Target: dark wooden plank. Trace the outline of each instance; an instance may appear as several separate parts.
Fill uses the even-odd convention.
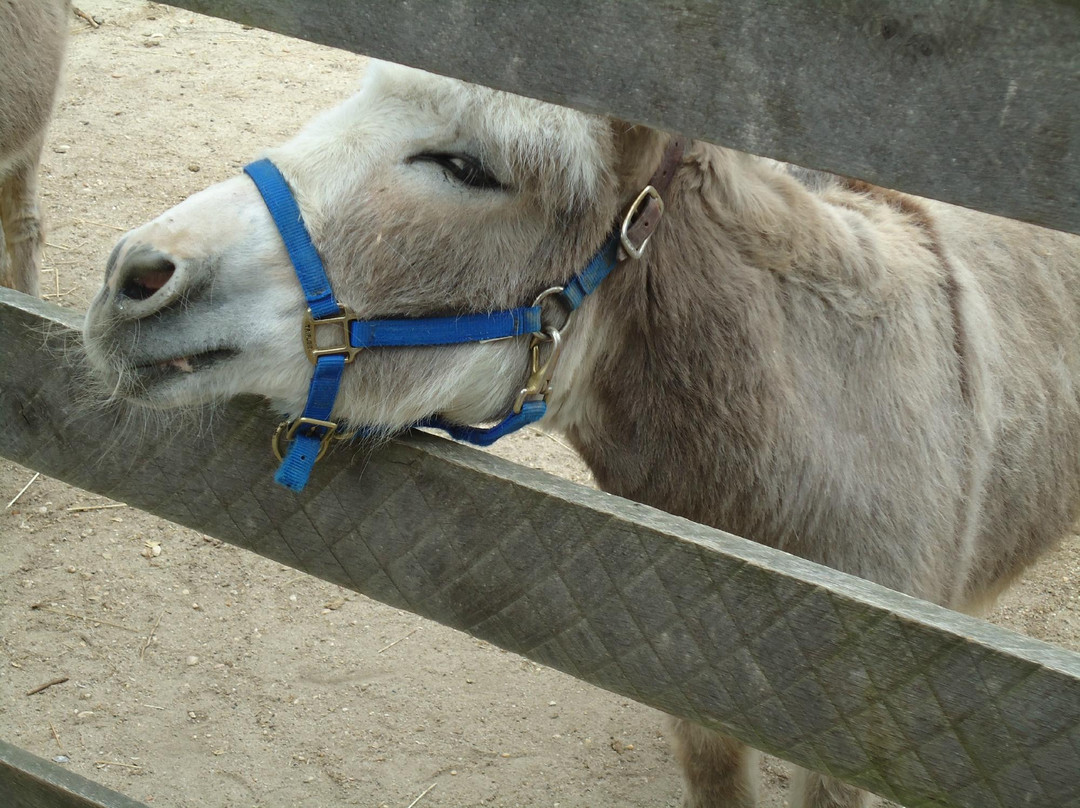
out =
[[[0,805],[4,808],[148,808],[145,804],[131,799],[26,751],[0,740]]]
[[[341,0],[171,0],[175,5],[589,111],[612,114],[754,153],[1064,230],[1080,233],[1080,4],[1074,0],[846,0],[825,4],[788,0],[587,0],[506,3],[499,0],[403,0],[363,4]]]
[[[306,493],[298,496],[274,485],[268,441],[275,420],[258,401],[234,401],[213,418],[214,431],[176,429],[141,437],[123,413],[79,410],[81,369],[76,355],[63,352],[73,314],[48,304],[0,289],[0,455],[76,485],[118,499],[392,604],[444,623],[620,694],[727,732],[790,760],[836,774],[907,805],[982,808],[1080,808],[1080,656],[951,612],[733,536],[423,434],[386,445],[369,458],[362,448],[337,449],[320,464]]]

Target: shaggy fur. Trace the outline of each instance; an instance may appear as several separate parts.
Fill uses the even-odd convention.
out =
[[[63,59],[69,21],[70,0],[20,0],[0,3],[0,284],[34,295],[38,295],[40,262],[44,239],[38,205],[37,173],[46,127],[50,117]]]
[[[1072,527],[1080,500],[1080,317],[1080,239],[695,143],[688,151],[669,191],[668,214],[641,260],[621,266],[578,311],[569,328],[546,424],[569,435],[603,488],[950,607],[976,612]],[[662,133],[579,114],[406,69],[374,66],[356,96],[271,154],[292,182],[339,296],[363,317],[430,314],[520,305],[581,268],[656,167],[667,139]],[[246,391],[271,396],[292,416],[300,412],[311,371],[297,339],[304,301],[262,203],[246,178],[238,178],[204,192],[124,238],[87,320],[88,352],[102,374],[124,394],[155,407],[178,406]],[[527,375],[525,340],[478,345],[365,352],[347,374],[337,414],[351,421],[395,428],[434,412],[472,423],[501,414]],[[748,808],[755,804],[754,755],[738,742],[677,720],[672,734],[687,782],[687,807]],[[858,808],[866,795],[821,775],[800,773],[792,797],[795,808]],[[423,154],[468,153],[481,160],[503,187],[471,189]],[[147,297],[138,290],[164,266],[169,280]],[[232,351],[226,359],[198,361],[210,349]]]

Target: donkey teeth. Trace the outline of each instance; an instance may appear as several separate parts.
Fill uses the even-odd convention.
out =
[[[163,368],[174,367],[182,372],[189,373],[193,373],[194,369],[191,364],[188,357],[181,357],[169,360],[158,363],[158,367]]]

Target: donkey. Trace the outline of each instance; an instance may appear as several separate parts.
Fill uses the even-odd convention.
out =
[[[533,337],[433,346],[385,347],[362,351],[344,371],[332,418],[390,433],[437,415],[447,424],[471,424],[503,418],[529,389],[547,399],[544,426],[564,433],[586,460],[602,488],[956,609],[977,612],[1072,528],[1080,501],[1080,239],[787,166],[697,141],[673,162],[663,218],[638,258],[623,260],[561,327],[562,311],[544,311],[563,350],[550,382],[529,388],[536,352],[551,376],[550,345]],[[395,66],[372,63],[355,95],[268,154],[290,185],[337,297],[360,319],[492,312],[525,304],[588,264],[670,152],[671,135]],[[303,412],[312,370],[299,337],[307,306],[287,252],[255,185],[241,175],[205,190],[122,238],[108,261],[105,282],[86,316],[85,342],[91,364],[115,395],[160,410],[246,393],[263,394],[292,418]],[[675,719],[672,738],[684,771],[688,808],[745,808],[756,805],[755,753],[737,741]],[[813,772],[799,771],[791,803],[799,808],[853,808],[867,804],[863,791]]]
[[[39,294],[39,271],[44,238],[38,202],[38,169],[47,125],[51,116],[65,51],[71,0],[35,0],[0,4],[0,284],[33,295]]]

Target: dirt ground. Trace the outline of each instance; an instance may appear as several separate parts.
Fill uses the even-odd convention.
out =
[[[143,513],[39,477],[0,516],[0,737],[150,804],[164,806],[562,806],[676,806],[681,787],[658,713],[485,644]],[[363,65],[362,58],[138,0],[80,0],[82,10],[103,20],[98,29],[73,16],[67,74],[45,153],[42,180],[49,236],[43,290],[64,307],[86,309],[115,238],[207,185],[233,175],[264,146],[285,139],[314,112],[348,95]],[[1080,542],[1074,537],[1032,571],[991,616],[1000,625],[1080,650]],[[589,473],[556,438],[532,431],[498,450],[512,459],[587,483]],[[0,507],[14,498],[34,476],[30,470],[0,461]],[[784,806],[784,765],[766,760],[764,808]],[[30,696],[30,690],[60,677],[67,680]]]

